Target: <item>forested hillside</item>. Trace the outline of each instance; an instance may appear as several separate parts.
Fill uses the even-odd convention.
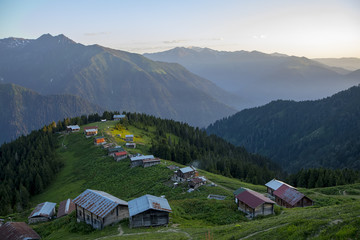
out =
[[[216,122],[207,128],[207,132],[216,134],[236,145],[243,146],[250,151],[258,153],[268,157],[279,164],[285,169],[295,172],[301,168],[316,168],[320,167],[360,169],[360,121],[360,87],[357,86],[324,99],[315,101],[296,102],[292,101],[275,101],[261,107],[244,110],[230,117]]]
[[[59,120],[69,117],[73,117],[98,112],[102,112],[103,110],[100,106],[90,103],[82,98],[67,94],[59,95],[41,95],[33,91],[14,84],[0,84],[0,110],[2,114],[0,120],[0,129],[1,133],[0,138],[0,144],[6,141],[12,140],[19,136],[28,134],[33,130],[35,130],[54,121],[56,122]]]

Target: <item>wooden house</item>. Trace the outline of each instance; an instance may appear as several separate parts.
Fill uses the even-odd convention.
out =
[[[300,207],[312,206],[313,205],[313,201],[300,192],[295,189],[290,187],[287,185],[283,185],[273,192],[273,193],[275,197],[275,201],[279,206],[283,206],[287,208]]]
[[[32,212],[28,218],[29,225],[30,224],[48,221],[55,215],[55,209],[56,203],[49,202],[46,202],[42,203],[37,205],[37,206]]]
[[[80,127],[77,125],[71,125],[67,126],[67,131],[70,132],[79,132],[80,131]]]
[[[135,149],[136,147],[136,143],[127,143],[124,145],[128,148],[134,148]]]
[[[134,135],[125,135],[125,141],[130,142],[134,141]]]
[[[101,145],[106,144],[105,137],[102,137],[98,136],[100,137],[95,137],[94,140],[94,144],[98,146],[99,145]]]
[[[238,207],[238,211],[239,210],[245,213],[251,217],[255,217],[259,215],[266,215],[273,214],[274,212],[274,206],[275,202],[274,202],[268,198],[261,194],[252,190],[244,188],[238,189],[238,193],[239,192],[236,196],[236,203]]]
[[[273,192],[275,191],[283,185],[286,185],[291,188],[295,188],[290,185],[284,182],[274,179],[272,179],[272,180],[265,184],[265,185],[267,188],[267,193],[271,196],[273,196]]]
[[[38,240],[42,238],[30,227],[24,222],[8,222],[1,226],[0,227],[0,239],[3,240]]]
[[[195,189],[196,189],[201,186],[205,184],[206,184],[206,179],[202,177],[197,177],[190,179],[188,182],[189,187]]]
[[[106,149],[110,148],[115,144],[113,143],[106,143],[102,145],[102,148]]]
[[[98,134],[98,127],[96,126],[92,126],[90,127],[84,127],[84,133],[86,137],[89,137],[94,136]]]
[[[138,156],[135,156],[130,158],[131,162],[131,167],[142,166],[143,164],[143,160],[150,159],[154,159],[156,158],[152,155],[142,155]]]
[[[126,151],[120,146],[116,146],[113,148],[108,148],[108,156],[110,156],[114,157],[115,153],[117,152],[121,152]]]
[[[159,164],[161,163],[159,162],[161,162],[159,158],[154,158],[152,159],[143,159],[142,161],[142,165],[144,168],[153,166]]]
[[[186,181],[191,178],[198,177],[198,173],[194,167],[190,166],[189,167],[185,167],[180,169],[176,171],[174,178],[175,181],[181,181],[179,182]]]
[[[57,213],[57,218],[59,218],[65,216],[69,214],[75,210],[75,205],[71,199],[68,199],[61,202],[60,201],[59,207]]]
[[[167,225],[169,222],[169,213],[172,212],[171,208],[166,198],[158,197],[151,195],[145,195],[143,196],[129,201],[129,220],[130,220],[129,224],[131,228],[138,227],[145,227]]]
[[[82,221],[90,225],[96,229],[101,229],[106,226],[120,221],[123,219],[128,218],[129,214],[128,207],[128,203],[107,193],[100,191],[88,189],[81,194],[73,200],[75,207],[76,211],[77,221]]]
[[[127,158],[127,153],[126,151],[123,151],[119,152],[115,152],[114,155],[114,159],[115,161],[119,161],[124,159]]]
[[[126,115],[113,115],[113,117],[114,121],[118,121],[126,117]]]

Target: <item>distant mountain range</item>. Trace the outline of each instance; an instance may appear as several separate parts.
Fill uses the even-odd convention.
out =
[[[41,128],[42,126],[47,125],[54,121],[56,122],[65,118],[70,117],[80,116],[84,114],[97,113],[103,112],[103,108],[84,100],[79,97],[70,95],[52,95],[44,96],[23,87],[13,84],[0,84],[0,110],[1,114],[0,123],[0,129],[1,133],[0,138],[0,145],[5,141],[12,140],[19,136],[28,134],[30,131]]]
[[[353,79],[347,75],[351,71],[337,67],[328,66],[313,60],[302,57],[289,56],[277,53],[271,54],[267,54],[255,51],[251,52],[243,51],[232,52],[218,51],[207,48],[187,48],[179,47],[163,52],[148,54],[143,55],[157,61],[178,63],[184,66],[191,71],[196,74],[210,80],[220,87],[241,97],[242,101],[237,102],[236,108],[241,109],[262,105],[274,100],[282,99],[285,100],[314,100],[329,96],[339,91],[344,90],[359,83],[360,79]]]
[[[359,70],[360,68],[360,58],[316,58],[312,60],[314,60],[332,67],[344,69],[350,72],[352,71]]]
[[[211,82],[190,72],[178,64],[154,62],[138,54],[115,50],[96,45],[86,46],[76,43],[63,35],[53,36],[46,34],[35,40],[9,38],[0,40],[0,83],[14,83],[33,90],[41,94],[70,94],[78,96],[92,103],[99,105],[108,110],[142,112],[162,117],[183,121],[195,126],[205,126],[218,119],[236,112],[234,108],[228,106],[225,102],[230,103],[234,102],[236,98]]]
[[[331,168],[345,168],[360,169],[360,85],[321,100],[297,102],[293,101],[275,101],[261,107],[244,110],[232,116],[216,122],[207,128],[207,133],[212,133],[224,138],[234,144],[243,146],[250,151],[269,157],[287,170],[294,171],[304,168],[324,167]]]

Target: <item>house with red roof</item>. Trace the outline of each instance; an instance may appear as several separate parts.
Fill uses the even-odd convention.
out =
[[[114,152],[113,154],[115,161],[119,161],[125,159],[127,156],[127,152],[125,151],[121,151],[119,152]]]
[[[273,192],[273,194],[275,197],[275,201],[279,206],[283,206],[287,208],[300,207],[312,206],[313,205],[313,201],[300,192],[293,188],[287,185],[283,185]]]
[[[57,213],[57,218],[59,218],[65,216],[69,214],[75,210],[75,205],[71,199],[70,198],[61,202],[60,201],[59,207]]]
[[[240,188],[233,193],[235,194],[236,192],[235,201],[239,210],[247,214],[251,217],[255,217],[259,215],[266,215],[273,214],[274,212],[274,206],[275,202],[273,201],[261,194],[252,190],[245,188]]]

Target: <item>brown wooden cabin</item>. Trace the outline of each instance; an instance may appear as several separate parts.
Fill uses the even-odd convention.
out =
[[[102,145],[106,143],[105,138],[106,137],[95,137],[94,140],[94,144],[98,146],[98,145]]]
[[[304,207],[311,206],[313,205],[313,201],[297,190],[286,185],[282,185],[282,186],[275,191],[274,190],[275,201],[279,206],[283,206],[287,208],[300,207]]]
[[[174,178],[175,181],[185,181],[191,178],[198,177],[198,172],[191,166],[187,167],[185,167],[178,170],[177,170],[175,175]]]
[[[144,196],[134,199],[128,202],[129,210],[129,217],[130,223],[129,221],[130,228],[139,227],[145,227],[167,225],[169,222],[169,213],[172,211],[168,202],[165,198],[161,197],[157,197],[152,195],[144,195]]]
[[[1,226],[0,227],[0,239],[3,240],[38,240],[42,238],[30,227],[24,222],[8,222]]]
[[[120,221],[123,219],[128,218],[129,214],[128,207],[128,203],[109,194],[104,192],[95,190],[87,189],[81,194],[72,201],[75,203],[76,215],[78,221],[82,221],[90,225],[96,229],[101,229],[106,226]]]

